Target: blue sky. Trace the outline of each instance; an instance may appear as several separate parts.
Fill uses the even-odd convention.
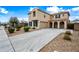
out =
[[[79,6],[0,6],[0,20],[1,22],[5,22],[9,21],[9,20],[11,16],[15,16],[20,20],[24,20],[28,21],[28,11],[29,13],[32,9],[36,8],[40,8],[42,10],[47,12],[51,14],[63,11],[69,11],[70,13],[70,20],[79,19]]]

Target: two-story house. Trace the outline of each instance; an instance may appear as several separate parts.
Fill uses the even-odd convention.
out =
[[[34,27],[38,29],[43,28],[62,28],[66,29],[67,27],[67,25],[69,21],[69,16],[70,16],[69,12],[61,12],[53,14],[50,14],[41,10],[37,8],[35,9],[34,9],[30,12],[29,13],[29,26]]]

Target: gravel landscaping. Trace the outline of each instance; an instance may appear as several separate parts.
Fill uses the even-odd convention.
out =
[[[61,34],[54,39],[41,49],[40,52],[51,52],[55,51],[62,52],[79,52],[79,32],[78,31],[74,31],[71,37],[72,39],[73,40],[69,41],[63,39],[64,35],[64,33]]]

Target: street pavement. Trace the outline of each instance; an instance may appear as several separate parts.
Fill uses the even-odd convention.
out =
[[[0,28],[0,52],[13,52],[14,51],[10,42],[7,35],[6,34],[5,30],[4,32],[4,27],[2,25]]]

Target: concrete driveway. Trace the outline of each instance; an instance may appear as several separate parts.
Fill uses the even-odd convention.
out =
[[[18,35],[10,37],[8,37],[4,29],[4,27],[0,27],[0,52],[14,52],[12,51],[19,52],[34,52],[38,51],[42,48],[57,36],[61,33],[65,31],[66,30],[58,29],[48,29],[50,28],[46,29],[43,29],[31,32],[27,32],[23,34]]]
[[[22,34],[10,37],[9,38],[16,52],[30,52],[28,51],[33,52],[34,52],[38,51],[51,41],[53,39],[61,33],[65,31],[61,29],[40,29],[42,30],[32,31],[34,32],[29,32]]]

